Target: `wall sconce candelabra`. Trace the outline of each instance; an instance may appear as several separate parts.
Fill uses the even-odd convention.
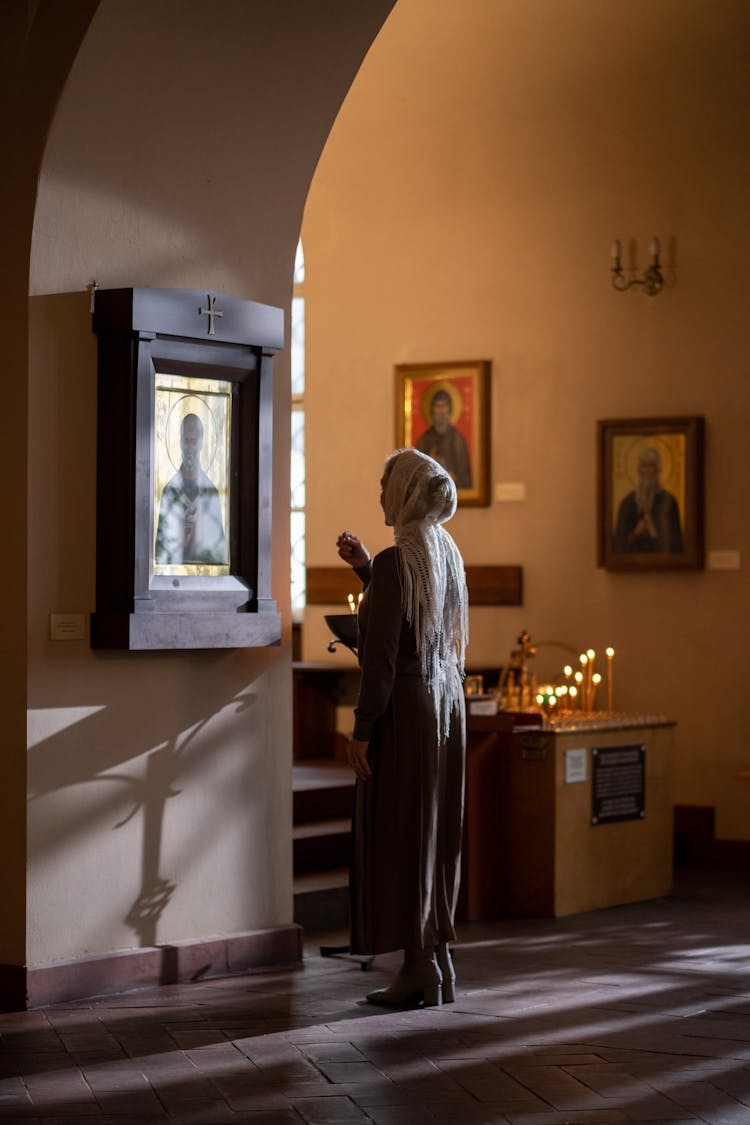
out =
[[[660,241],[657,237],[653,237],[649,246],[649,250],[652,260],[642,277],[633,276],[628,280],[621,264],[622,248],[620,240],[616,240],[612,243],[611,254],[613,265],[611,269],[612,275],[612,285],[617,290],[623,292],[634,286],[642,286],[645,293],[650,296],[657,295],[662,290],[664,283],[659,257],[661,249]]]

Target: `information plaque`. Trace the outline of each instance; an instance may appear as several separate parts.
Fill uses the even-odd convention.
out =
[[[623,821],[643,819],[645,815],[645,744],[592,748],[592,805],[591,822],[593,826]]]

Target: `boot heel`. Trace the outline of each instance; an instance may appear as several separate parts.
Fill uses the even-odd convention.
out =
[[[423,1002],[425,1007],[434,1006],[440,1006],[442,1003],[442,987],[440,982],[435,982],[425,986],[423,994]]]
[[[451,1003],[455,1002],[455,973],[449,947],[447,943],[439,943],[436,947],[436,958],[442,977],[442,995],[443,1003]]]

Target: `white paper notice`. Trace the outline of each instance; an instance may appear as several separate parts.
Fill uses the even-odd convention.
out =
[[[587,776],[587,750],[584,748],[565,751],[565,783],[586,781]]]

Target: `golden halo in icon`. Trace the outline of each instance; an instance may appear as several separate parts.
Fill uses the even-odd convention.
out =
[[[179,397],[171,407],[168,414],[165,429],[165,443],[169,459],[176,472],[180,468],[183,458],[181,443],[181,434],[182,422],[187,415],[194,414],[200,419],[203,427],[203,443],[201,453],[201,467],[204,472],[208,472],[216,456],[217,448],[217,428],[213,414],[205,399],[198,395],[188,394]]]
[[[658,452],[660,459],[660,469],[659,476],[662,487],[671,479],[673,468],[673,453],[668,443],[658,436],[652,435],[639,435],[630,442],[625,452],[624,461],[626,476],[635,489],[638,482],[638,464],[640,456],[648,449],[653,449]]]
[[[430,383],[421,395],[419,406],[421,417],[429,427],[432,423],[431,410],[432,402],[436,394],[440,391],[447,393],[450,397],[452,406],[450,422],[455,426],[463,411],[463,403],[461,393],[453,383],[447,380]]]

